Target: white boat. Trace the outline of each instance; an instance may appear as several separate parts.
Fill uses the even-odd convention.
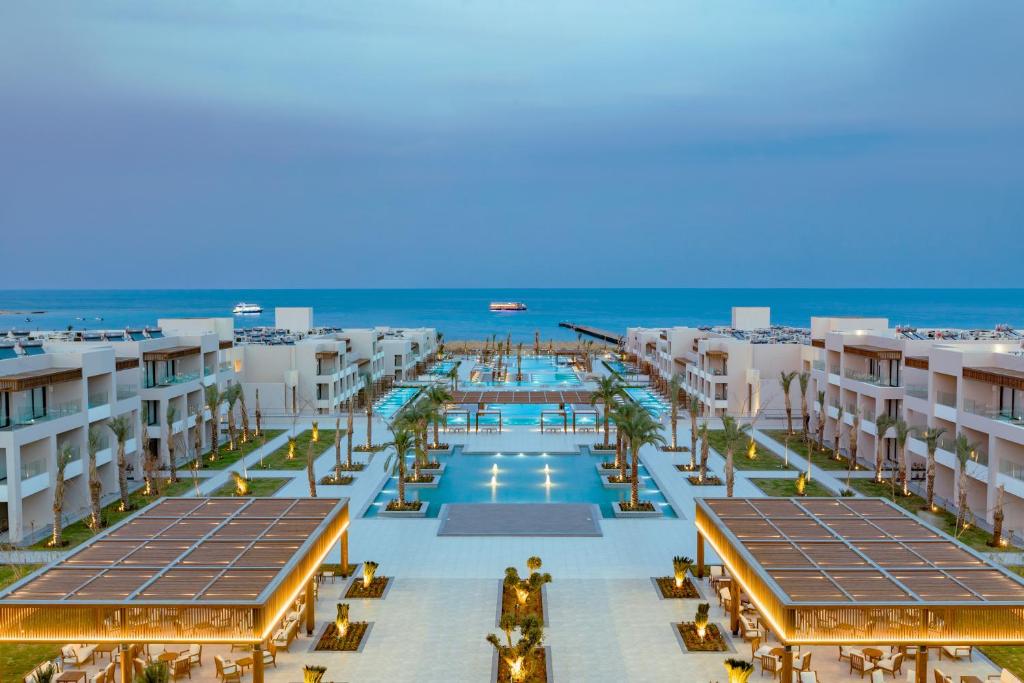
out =
[[[233,313],[236,315],[260,314],[264,311],[261,306],[257,304],[243,302],[239,302],[233,309]]]
[[[521,302],[491,302],[488,308],[492,311],[523,311],[527,310],[526,304]]]

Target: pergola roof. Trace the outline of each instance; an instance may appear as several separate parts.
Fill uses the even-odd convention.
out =
[[[954,642],[967,635],[978,643],[999,633],[994,642],[1024,642],[1024,581],[887,501],[880,499],[831,498],[749,499],[697,499],[696,525],[757,605],[791,642],[852,642],[858,639],[916,642],[926,642],[941,632],[948,634],[944,642]]]
[[[146,640],[156,637],[174,640],[248,642],[260,639],[271,627],[282,609],[292,601],[348,525],[347,499],[170,498],[161,500],[0,593],[0,640],[66,640],[73,643],[97,640]],[[54,631],[68,633],[54,639]]]
[[[588,391],[568,390],[563,391],[523,390],[507,391],[494,390],[490,391],[458,391],[452,392],[453,398],[452,402],[459,404],[557,404],[561,403],[590,404],[592,392]]]

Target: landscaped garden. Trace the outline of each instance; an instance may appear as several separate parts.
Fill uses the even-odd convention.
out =
[[[350,621],[349,616],[350,605],[346,603],[337,603],[337,616],[333,622],[328,623],[315,646],[315,651],[359,651],[362,641],[368,630],[368,623],[364,621]]]
[[[247,489],[240,490],[238,483],[234,481],[226,483],[211,493],[211,497],[270,497],[291,480],[288,478],[262,477],[247,479]]]
[[[50,643],[0,643],[0,680],[7,681],[9,676],[11,681],[22,681],[36,665],[45,660],[52,660],[60,654],[60,649],[58,645]],[[0,567],[0,589],[4,588],[37,569],[41,565],[8,565]]]
[[[749,457],[746,437],[744,443],[737,445],[733,451],[733,459],[735,470],[762,470],[766,471],[796,469],[791,465],[787,465],[783,459],[777,456],[766,448],[755,443],[754,458]],[[726,440],[723,430],[709,430],[708,435],[710,446],[724,458],[726,451]]]
[[[209,469],[222,470],[237,462],[276,437],[281,434],[284,430],[263,430],[260,436],[251,435],[247,441],[241,443],[233,450],[228,450],[227,444],[221,442],[216,461],[209,461],[211,451],[207,451],[202,458],[202,466]]]
[[[693,562],[691,558],[684,556],[675,556],[673,560],[673,576],[655,577],[655,582],[662,597],[668,599],[693,599],[701,597],[696,588],[690,580],[688,575]]]
[[[835,497],[835,493],[815,480],[808,481],[804,477],[803,492],[799,490],[799,478],[787,479],[763,478],[751,478],[750,482],[766,495],[773,497],[793,497],[797,496],[820,497]]]
[[[806,459],[810,459],[813,464],[825,470],[847,470],[849,466],[849,460],[840,454],[838,460],[832,450],[826,446],[824,450],[819,449],[815,443],[813,450],[809,446],[803,439],[801,433],[795,433],[788,438],[788,446],[791,451]],[[762,430],[762,434],[767,435],[781,445],[786,443],[787,434],[785,430]]]
[[[490,634],[485,638],[496,650],[498,657],[496,680],[500,683],[547,683],[547,651],[542,647],[544,634],[544,613],[543,586],[552,581],[551,574],[539,572],[543,562],[536,555],[527,559],[529,574],[526,578],[522,578],[515,567],[507,567],[502,585],[501,607],[498,625],[504,636],[504,643],[498,634]],[[519,632],[518,640],[513,641],[513,634]]]
[[[306,468],[308,448],[313,438],[313,430],[305,430],[271,453],[261,458],[256,467],[269,470],[300,470]],[[331,429],[320,429],[318,433],[318,440],[313,443],[314,457],[317,457],[334,444],[335,430]],[[344,429],[340,437],[344,438]]]
[[[675,625],[683,641],[685,650],[692,652],[719,652],[726,651],[728,647],[723,635],[716,624],[710,622],[709,616],[710,608],[709,603],[700,603],[698,607],[693,621],[679,623]]]
[[[345,598],[372,599],[382,599],[392,578],[385,576],[377,576],[376,571],[379,565],[372,561],[367,561],[362,564],[362,576],[352,582],[345,594]]]

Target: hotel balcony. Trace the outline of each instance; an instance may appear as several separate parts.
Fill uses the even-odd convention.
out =
[[[147,382],[143,387],[148,389],[153,388],[160,388],[178,385],[199,380],[199,373],[178,373],[171,375],[165,375],[159,378],[154,382]]]
[[[897,383],[893,383],[892,379],[880,374],[865,373],[847,369],[844,373],[844,377],[847,379],[886,388],[897,388],[901,385]]]
[[[135,384],[118,384],[116,391],[116,397],[118,401],[123,401],[138,396],[138,386]]]
[[[92,422],[111,417],[111,409],[108,392],[96,392],[88,395],[88,417],[90,422]]]
[[[989,419],[1019,427],[1024,428],[1024,409],[1020,408],[1014,411],[991,406],[975,401],[969,399],[965,399],[963,405],[963,410],[969,414],[978,415]]]
[[[39,414],[35,414],[29,410],[23,410],[13,416],[7,424],[0,424],[0,431],[7,431],[20,429],[75,415],[82,411],[81,404],[77,402],[67,402],[55,405],[48,406],[45,412]]]
[[[952,422],[957,422],[957,397],[955,393],[943,391],[937,391],[934,407],[934,416]]]

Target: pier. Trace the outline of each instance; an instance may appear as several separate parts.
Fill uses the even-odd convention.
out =
[[[619,335],[612,332],[589,326],[564,321],[559,323],[560,327],[566,328],[587,336],[595,338],[599,340],[619,345],[623,344],[625,340],[623,335]]]

